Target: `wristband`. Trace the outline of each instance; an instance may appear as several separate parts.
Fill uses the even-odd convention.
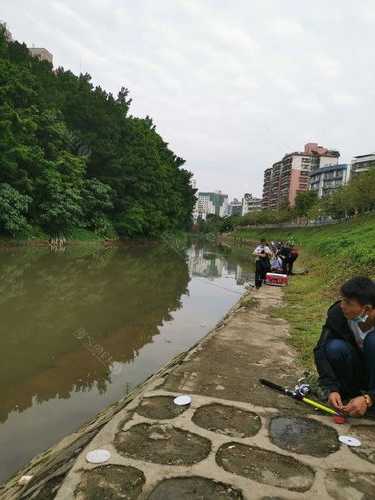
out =
[[[373,402],[371,398],[368,394],[364,394],[363,396],[365,400],[367,407],[368,408],[370,408],[373,404]]]

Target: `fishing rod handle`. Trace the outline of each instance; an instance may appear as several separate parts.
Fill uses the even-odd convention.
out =
[[[285,394],[285,389],[281,386],[274,383],[268,380],[262,378],[258,380],[261,384],[266,386],[277,391]]]
[[[320,410],[328,414],[333,415],[340,416],[344,416],[341,412],[322,403],[314,400],[312,400],[309,398],[304,397],[303,396],[302,401],[308,404],[316,409]]]

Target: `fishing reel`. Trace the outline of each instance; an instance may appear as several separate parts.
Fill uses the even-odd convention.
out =
[[[311,388],[309,384],[305,382],[304,383],[305,378],[302,378],[298,380],[294,390],[295,395],[301,397],[305,397],[311,393]]]

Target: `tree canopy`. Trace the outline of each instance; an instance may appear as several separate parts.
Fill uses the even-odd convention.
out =
[[[317,203],[318,197],[316,191],[305,191],[303,192],[298,192],[296,196],[295,203],[295,215],[302,217],[306,217],[313,206]]]
[[[26,46],[17,42],[8,42],[0,26],[0,213],[0,232],[11,235],[26,234],[32,226],[39,226],[48,234],[68,234],[74,228],[87,228],[103,236],[117,234],[127,237],[156,237],[166,231],[186,230],[190,228],[195,196],[191,183],[192,174],[183,168],[184,160],[175,154],[158,133],[151,117],[138,118],[129,114],[131,102],[128,91],[124,86],[116,97],[92,83],[91,76],[87,74],[77,76],[61,67],[56,70],[47,62],[31,57]]]

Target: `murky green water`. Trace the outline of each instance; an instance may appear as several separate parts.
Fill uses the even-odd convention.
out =
[[[252,280],[253,265],[247,255],[229,253],[217,247],[194,244],[187,248],[175,248],[165,244],[137,244],[107,249],[88,246],[73,247],[52,254],[48,249],[25,248],[0,251],[0,481],[5,479],[35,455],[76,429],[97,412],[124,395],[176,354],[186,349],[207,333],[242,294],[244,281]]]

